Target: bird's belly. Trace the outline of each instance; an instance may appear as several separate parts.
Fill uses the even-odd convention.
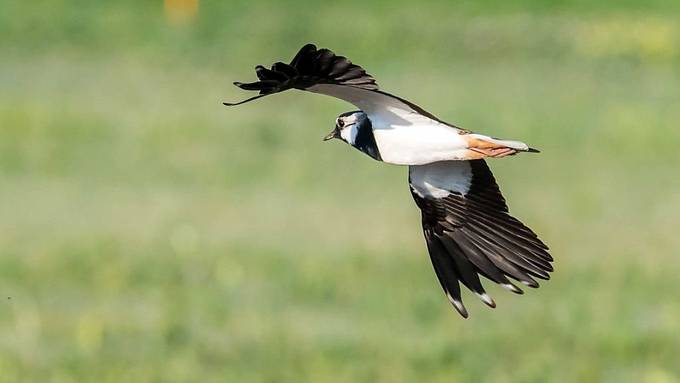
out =
[[[380,154],[384,162],[400,165],[418,165],[447,160],[464,160],[468,151],[466,142],[456,130],[445,125],[414,125],[398,126],[392,125],[388,127],[375,126],[373,131]]]

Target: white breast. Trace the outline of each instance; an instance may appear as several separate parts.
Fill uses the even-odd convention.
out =
[[[421,165],[439,161],[464,159],[467,151],[467,144],[460,135],[458,130],[433,120],[424,118],[421,124],[412,124],[398,125],[385,123],[379,119],[371,119],[375,138],[383,161],[394,164],[403,165]]]

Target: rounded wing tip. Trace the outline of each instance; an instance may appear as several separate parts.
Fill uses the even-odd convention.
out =
[[[513,284],[511,283],[504,283],[506,284],[501,284],[502,287],[516,294],[521,295],[525,292]]]
[[[486,305],[492,308],[496,308],[496,304],[494,300],[486,293],[475,293]]]
[[[458,313],[464,318],[468,318],[469,315],[466,309],[461,300],[457,299],[456,299],[447,291],[446,290],[446,295],[451,304],[452,304]]]

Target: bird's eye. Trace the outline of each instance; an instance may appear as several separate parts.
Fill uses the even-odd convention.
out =
[[[344,120],[338,119],[337,124],[338,127],[342,128],[345,124]]]

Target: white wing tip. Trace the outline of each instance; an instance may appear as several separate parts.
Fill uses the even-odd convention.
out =
[[[514,293],[519,294],[523,294],[523,291],[512,283],[505,283],[500,285],[502,286],[502,287]]]
[[[450,293],[447,290],[446,295],[447,297],[450,302],[463,317],[466,318],[468,317],[468,313],[466,309],[461,300],[456,299],[452,297]]]
[[[490,307],[494,308],[497,306],[496,305],[492,298],[486,293],[475,293],[482,301]]]

